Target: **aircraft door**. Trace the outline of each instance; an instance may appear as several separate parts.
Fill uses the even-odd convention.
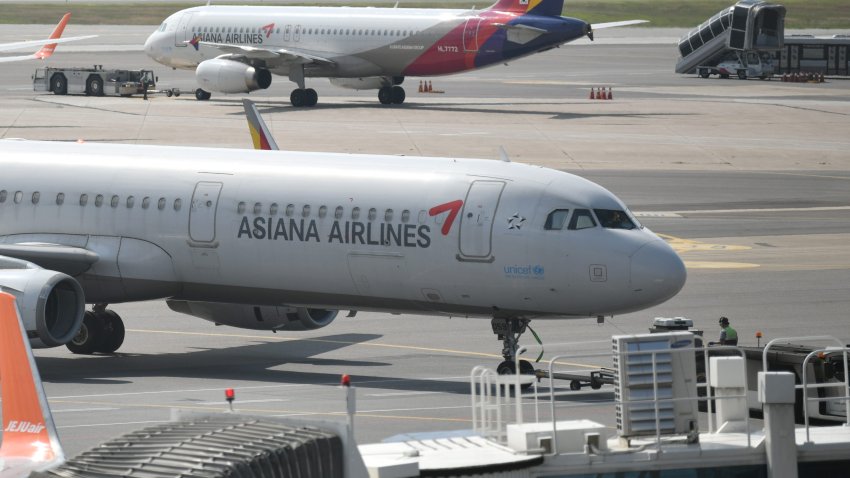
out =
[[[475,52],[479,50],[478,39],[478,30],[483,19],[479,17],[468,18],[465,25],[463,37],[463,47],[465,52]]]
[[[492,233],[494,218],[505,183],[501,181],[478,180],[473,182],[468,192],[461,216],[459,239],[459,260],[477,260],[492,261]]]
[[[222,184],[218,182],[197,182],[192,199],[189,217],[189,236],[192,241],[203,243],[212,243],[215,239],[215,230],[217,205],[222,187]]]
[[[297,25],[295,26],[294,35],[294,40],[295,42],[299,42],[300,41],[301,29],[302,28],[301,25]]]
[[[189,25],[191,20],[194,15],[193,13],[187,13],[180,18],[175,34],[175,46],[180,47],[186,47],[187,43],[185,42],[192,40],[192,33]]]
[[[292,25],[287,24],[284,28],[284,41],[290,41],[292,29]]]

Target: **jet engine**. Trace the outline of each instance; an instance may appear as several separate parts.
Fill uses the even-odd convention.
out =
[[[167,306],[177,312],[201,318],[218,324],[241,328],[259,330],[285,330],[289,331],[312,330],[327,326],[336,318],[338,311],[332,310],[299,307],[277,306],[256,306],[240,304],[171,300],[167,300]]]
[[[196,69],[196,79],[201,88],[208,91],[215,91],[225,93],[245,93],[260,89],[265,89],[270,86],[272,79],[271,73],[266,69],[253,67],[240,62],[223,59],[212,59],[201,62]]]
[[[82,288],[76,280],[66,274],[34,267],[30,264],[28,268],[20,269],[0,269],[0,289],[15,296],[23,324],[33,348],[55,347],[68,343],[78,331],[82,323],[85,309],[85,298]]]
[[[339,87],[357,90],[364,90],[379,89],[383,87],[399,84],[403,81],[403,77],[396,77],[392,78],[386,77],[360,77],[356,78],[329,78],[330,83]],[[401,78],[401,81],[396,82],[397,78]]]

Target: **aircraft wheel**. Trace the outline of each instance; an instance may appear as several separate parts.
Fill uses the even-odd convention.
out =
[[[316,90],[309,88],[305,90],[305,106],[311,107],[316,105],[318,100],[318,95]]]
[[[497,374],[502,375],[516,375],[516,365],[514,361],[506,360],[498,365],[496,369]],[[529,362],[521,359],[520,364],[520,373],[523,375],[534,375],[535,373],[533,365]],[[530,382],[521,384],[522,391],[531,387],[533,383]]]
[[[403,88],[399,86],[393,86],[391,89],[391,102],[394,104],[402,104],[405,100],[406,96],[405,92]]]
[[[700,77],[705,79],[710,77],[710,73],[708,69],[706,68],[702,68],[700,69],[699,70],[699,75]]]
[[[306,94],[305,90],[299,88],[292,91],[290,97],[290,101],[293,107],[300,107],[305,106],[306,98]]]
[[[181,93],[179,89],[180,88],[175,88],[171,90],[174,96],[175,97],[179,97]]]
[[[165,94],[168,98],[172,97],[173,94],[171,90],[166,90]]]
[[[67,81],[64,75],[60,73],[54,75],[51,79],[51,90],[54,94],[59,95],[63,95],[67,94]]]
[[[392,88],[386,86],[379,89],[378,94],[378,98],[381,104],[392,104]]]
[[[748,79],[747,78],[747,73],[744,71],[738,71],[737,75],[739,79],[744,80]]]
[[[516,373],[515,362],[513,361],[505,360],[498,365],[496,370],[497,374],[502,375],[513,375]]]
[[[210,99],[211,97],[211,93],[204,90],[200,88],[199,88],[195,90],[195,96],[197,100],[201,101],[205,101]]]
[[[94,76],[89,78],[87,82],[87,94],[94,96],[103,96],[103,83],[101,77]]]
[[[578,380],[572,380],[569,385],[571,390],[573,391],[577,391],[581,390],[582,386],[581,382]]]
[[[83,322],[79,330],[72,340],[65,345],[72,353],[89,355],[100,349],[105,333],[103,324],[101,319],[91,311],[85,311]]]
[[[122,320],[118,314],[111,310],[106,310],[95,314],[100,318],[103,329],[103,336],[98,348],[94,351],[104,353],[113,353],[120,348],[125,338],[125,327]]]

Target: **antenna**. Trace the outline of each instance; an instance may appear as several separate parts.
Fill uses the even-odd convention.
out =
[[[511,162],[510,158],[504,147],[500,145],[498,150],[499,152],[499,159],[504,162]]]

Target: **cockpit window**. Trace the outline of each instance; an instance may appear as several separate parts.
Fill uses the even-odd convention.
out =
[[[598,209],[594,209],[594,211],[602,226],[602,227],[612,229],[625,229],[629,230],[634,229],[637,227],[624,211],[618,210]]]
[[[544,227],[545,230],[562,230],[569,214],[569,209],[556,209],[549,213],[546,220]]]
[[[160,27],[159,31],[162,32],[164,32],[166,30],[167,24],[166,22],[163,22]]]
[[[596,223],[590,211],[586,209],[576,209],[569,223],[569,230],[576,230],[595,227]]]

